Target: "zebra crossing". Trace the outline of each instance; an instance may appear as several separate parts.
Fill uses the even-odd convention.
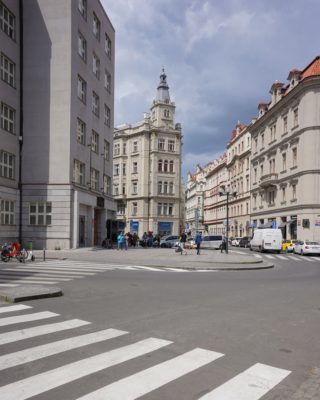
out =
[[[266,258],[270,260],[277,260],[287,261],[302,262],[306,261],[307,262],[316,262],[320,263],[320,257],[314,256],[302,256],[291,253],[277,254],[269,254],[265,253],[261,254],[258,254],[254,252],[249,253],[258,259]],[[239,254],[243,255],[248,253],[232,250],[230,252],[235,254]]]
[[[174,380],[179,386],[179,379],[186,376],[192,383],[201,373],[201,367],[208,366],[213,375],[218,367],[214,362],[220,359],[227,359],[228,355],[218,352],[197,347],[184,351],[174,349],[174,342],[162,338],[148,337],[133,342],[130,332],[109,328],[96,331],[91,322],[75,319],[40,325],[48,318],[62,319],[61,315],[48,311],[34,312],[31,306],[21,304],[0,307],[0,370],[3,374],[8,371],[5,377],[0,373],[0,400],[23,400],[52,391],[52,398],[56,398],[54,390],[70,383],[68,396],[80,400],[133,400],[159,389],[158,398],[162,398],[161,389]],[[289,375],[292,371],[260,363],[257,363],[240,372],[236,371],[235,376],[216,387],[202,387],[197,400],[258,400],[274,388]],[[109,376],[112,367],[130,362],[129,375],[117,380],[116,373],[108,384],[101,387],[101,382]],[[71,394],[73,381],[90,378],[90,392],[86,392],[87,386],[79,384],[82,393],[77,392],[76,397]],[[153,356],[151,365],[141,370],[140,358],[155,352],[163,352],[160,357],[161,361],[157,362],[157,356]],[[90,346],[99,344],[99,354],[90,354]],[[15,325],[15,330],[3,332],[1,330],[11,325]],[[12,352],[8,352],[7,343],[16,344]],[[59,340],[55,340],[50,335],[60,331]],[[26,326],[29,322],[38,321],[39,325],[30,327]],[[58,366],[53,368],[52,357],[56,360]],[[81,331],[80,327],[86,327],[85,332]],[[30,347],[29,338],[34,339]],[[68,336],[61,338],[61,334]],[[107,342],[112,339],[112,344]],[[64,391],[69,388],[64,386]],[[173,393],[171,398],[175,398]]]

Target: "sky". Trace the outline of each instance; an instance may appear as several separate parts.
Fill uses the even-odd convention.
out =
[[[155,97],[161,71],[164,66],[172,100],[176,102],[176,122],[181,122],[183,137],[183,175],[185,179],[188,171],[195,171],[197,163],[204,165],[224,153],[231,133],[238,121],[247,126],[257,115],[258,102],[271,100],[269,91],[273,82],[277,80],[286,83],[289,71],[294,68],[303,69],[320,53],[319,30],[320,0],[130,0],[101,0],[116,32],[115,52],[116,56],[115,89],[115,126],[125,123],[132,123],[143,120],[143,112],[148,112],[152,101]]]

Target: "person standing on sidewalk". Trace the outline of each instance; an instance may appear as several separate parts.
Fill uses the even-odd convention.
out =
[[[200,255],[200,248],[202,240],[202,237],[201,232],[197,232],[195,238],[195,242],[197,251],[197,255]]]

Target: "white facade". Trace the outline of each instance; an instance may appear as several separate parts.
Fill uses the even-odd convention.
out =
[[[114,30],[99,0],[88,1],[78,0],[60,0],[58,5],[50,0],[31,0],[23,3],[23,65],[23,90],[22,173],[21,177],[22,211],[22,239],[25,244],[31,240],[36,248],[68,248],[100,244],[107,234],[107,223],[112,219],[114,208],[111,192],[112,158],[110,154],[113,138],[112,132],[114,101]]]
[[[320,57],[318,57],[302,71],[292,70],[288,76],[289,84],[285,86],[277,81],[271,88],[272,99],[269,104],[263,103],[259,104],[259,113],[257,121],[250,128],[252,139],[251,180],[251,219],[255,226],[261,225],[266,226],[275,225],[282,229],[284,238],[291,239],[320,239],[320,101]]]
[[[185,227],[186,231],[191,233],[192,236],[197,231],[205,232],[205,228],[203,223],[204,219],[204,194],[206,181],[205,176],[207,171],[199,165],[197,165],[197,170],[193,175],[190,171],[188,174],[188,179],[185,192]]]
[[[175,104],[171,100],[164,70],[160,77],[160,83],[157,89],[157,95],[150,108],[150,115],[146,114],[143,121],[135,124],[123,125],[116,128],[114,132],[113,171],[113,192],[117,205],[117,216],[119,223],[119,230],[137,232],[140,237],[146,232],[150,231],[156,234],[178,234],[182,227],[182,218],[183,212],[182,208],[181,173],[181,125],[175,122]]]

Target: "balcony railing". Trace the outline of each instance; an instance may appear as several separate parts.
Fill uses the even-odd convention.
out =
[[[266,187],[276,185],[278,182],[278,173],[268,173],[270,174],[263,175],[260,180],[260,187]]]

